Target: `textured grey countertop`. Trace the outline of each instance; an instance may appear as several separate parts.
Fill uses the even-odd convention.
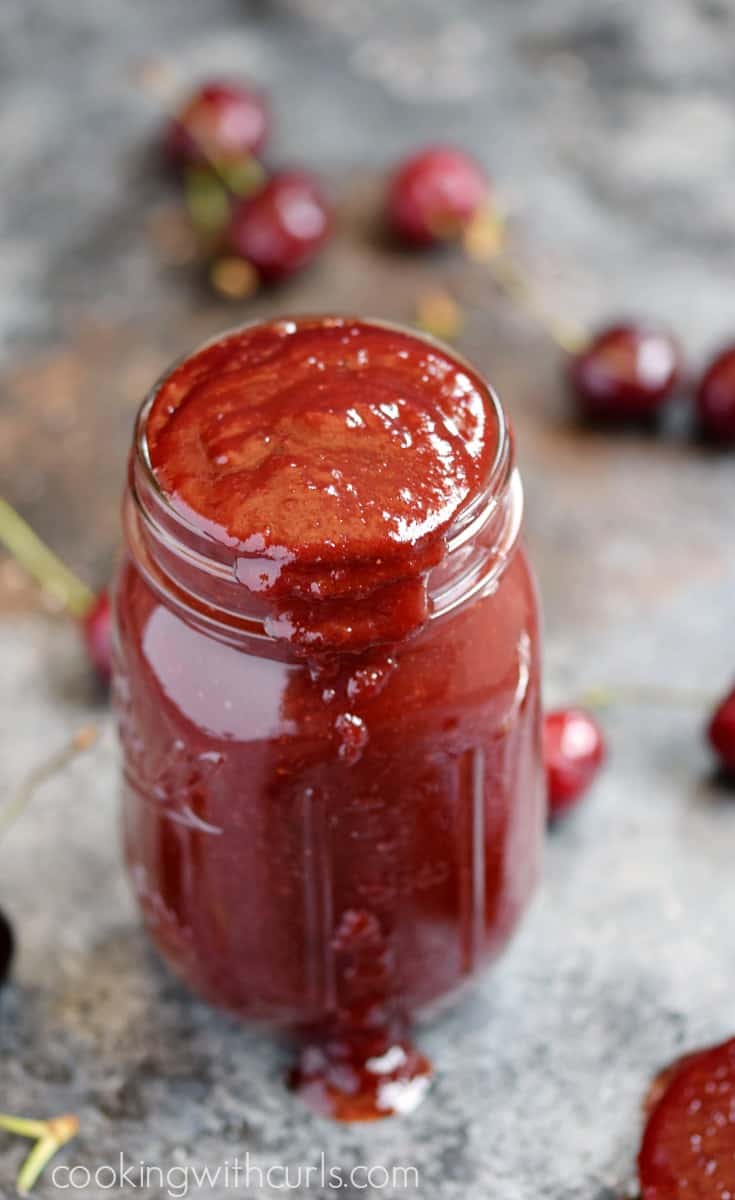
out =
[[[205,7],[192,1],[6,0],[0,9],[0,331],[5,378],[0,409],[0,487],[88,579],[104,581],[117,535],[116,502],[132,415],[142,391],[172,356],[223,325],[260,312],[334,307],[410,321],[418,292],[434,280],[454,288],[468,314],[461,346],[496,381],[514,417],[527,487],[529,540],[539,572],[547,616],[547,688],[550,700],[571,699],[587,686],[623,683],[720,692],[735,671],[733,461],[691,445],[678,422],[665,439],[585,435],[568,425],[555,356],[540,333],[504,303],[481,272],[451,259],[403,259],[374,242],[371,217],[383,165],[415,143],[439,136],[461,140],[484,158],[513,209],[519,247],[549,296],[581,320],[632,309],[658,316],[678,328],[694,364],[735,327],[733,213],[735,9],[727,0],[597,0],[465,0],[448,5],[432,0],[213,0]],[[13,985],[0,995],[0,1108],[34,1116],[74,1110],[83,1127],[63,1161],[86,1164],[217,1165],[247,1150],[255,1166],[334,1164],[414,1164],[426,1200],[605,1200],[624,1193],[634,1179],[641,1096],[653,1071],[682,1049],[733,1033],[735,803],[713,785],[701,731],[706,706],[619,706],[604,714],[612,760],[588,804],[549,840],[544,883],[518,941],[472,997],[421,1035],[439,1075],[427,1100],[411,1118],[364,1127],[337,1127],[311,1116],[282,1088],[280,1049],[191,1000],[157,965],[138,928],[119,862],[116,822],[117,756],[109,717],[91,695],[79,646],[64,620],[47,615],[7,565],[0,564],[0,731],[4,793],[47,751],[92,717],[104,728],[100,748],[48,785],[0,849],[0,901],[14,919],[22,944]],[[172,198],[147,149],[161,117],[134,83],[135,65],[149,55],[168,58],[183,79],[219,72],[252,75],[274,92],[274,159],[311,162],[329,177],[343,216],[341,234],[317,268],[282,292],[233,311],[198,288],[190,269],[162,267],[147,233],[151,215]],[[1,1137],[0,1196],[8,1196],[24,1144]],[[146,1190],[87,1188],[84,1195],[166,1195],[155,1185]],[[346,1198],[405,1195],[389,1187],[341,1189]],[[256,1183],[247,1194],[271,1198],[284,1189]],[[315,1198],[334,1194],[316,1185],[296,1193]],[[57,1195],[48,1176],[38,1196]],[[202,1194],[231,1195],[222,1182]]]

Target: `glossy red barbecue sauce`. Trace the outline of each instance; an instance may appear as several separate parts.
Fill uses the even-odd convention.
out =
[[[344,1119],[366,1119],[412,1108],[424,1089],[430,1067],[409,1041],[408,1020],[451,993],[503,947],[521,914],[535,879],[542,826],[536,600],[525,557],[516,545],[519,495],[501,415],[490,392],[473,370],[429,342],[381,325],[332,318],[290,320],[244,329],[205,348],[172,370],[142,413],[125,508],[128,550],[117,589],[118,657],[115,688],[126,766],[125,838],[132,879],[150,931],[167,960],[198,992],[244,1016],[284,1027],[302,1036],[304,1051],[293,1081],[314,1107]]]
[[[439,350],[403,333],[359,322],[335,320],[257,326],[216,343],[179,366],[160,389],[147,422],[147,438],[152,468],[174,507],[224,545],[239,545],[238,578],[248,589],[275,599],[271,632],[309,650],[354,650],[379,641],[393,641],[415,631],[426,619],[425,574],[441,560],[444,535],[456,515],[488,477],[497,449],[497,421],[483,384]]]

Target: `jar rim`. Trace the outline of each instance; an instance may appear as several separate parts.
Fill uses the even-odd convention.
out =
[[[147,437],[147,428],[150,411],[161,389],[176,370],[188,360],[221,341],[258,326],[303,321],[349,323],[353,321],[405,335],[440,351],[450,359],[467,368],[480,382],[493,411],[497,437],[495,454],[486,478],[476,494],[460,508],[445,535],[446,553],[450,554],[471,537],[478,520],[487,506],[507,484],[513,468],[512,435],[498,394],[470,360],[437,337],[385,319],[323,313],[283,314],[270,320],[254,319],[220,331],[175,359],[155,381],[139,407],[136,418],[133,451],[136,465],[142,473],[145,484],[170,522],[200,545],[210,543],[213,549],[237,549],[237,543],[229,543],[213,538],[174,505],[168,492],[162,487],[152,466]]]

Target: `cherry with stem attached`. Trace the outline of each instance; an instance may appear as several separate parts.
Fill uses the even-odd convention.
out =
[[[499,218],[487,213],[468,229],[464,239],[465,250],[469,257],[487,267],[496,285],[511,302],[532,318],[563,353],[567,379],[578,413],[585,419],[612,425],[652,419],[674,395],[682,374],[682,356],[678,344],[671,335],[648,324],[631,322],[607,326],[591,336],[577,323],[551,311],[526,273],[504,248],[505,240],[494,230]]]
[[[111,625],[109,603],[106,591],[96,597],[39,538],[32,529],[4,499],[0,498],[0,542],[57,603],[79,620],[90,659],[100,679],[109,683],[111,647]],[[62,750],[55,753],[33,770],[17,792],[0,811],[0,838],[4,834],[26,805],[39,785],[63,768],[80,752],[89,748],[96,739],[96,729],[87,727],[76,734]],[[0,985],[7,979],[14,952],[14,937],[9,920],[0,911]]]
[[[563,353],[568,384],[579,415],[587,420],[613,425],[649,421],[656,416],[675,394],[683,373],[683,356],[678,343],[667,331],[643,322],[629,322],[606,326],[591,336],[582,327],[552,311],[544,302],[523,269],[502,249],[504,243],[497,237],[485,235],[483,226],[488,227],[487,215],[467,231],[464,248],[470,257],[486,264],[497,286],[518,307],[536,321]]]
[[[488,202],[491,187],[483,168],[465,150],[449,145],[434,145],[417,152],[400,163],[389,182],[386,209],[387,222],[395,237],[409,245],[427,247],[458,239]]]
[[[191,223],[209,260],[209,279],[218,294],[231,299],[245,299],[256,291],[260,282],[281,281],[309,264],[330,235],[333,217],[317,180],[305,170],[281,170],[269,176],[257,159],[269,127],[268,105],[262,94],[248,87],[215,81],[203,85],[181,109],[171,100],[175,81],[170,72],[161,67],[153,72],[142,72],[141,81],[170,114],[164,141],[167,158],[185,171],[185,200]]]
[[[9,503],[0,496],[0,543],[55,602],[79,621],[83,639],[91,662],[101,682],[105,685],[109,683],[111,668],[112,628],[109,598],[106,589],[96,595],[43,542],[31,527]]]
[[[202,85],[171,118],[164,134],[164,152],[168,161],[177,169],[205,166],[213,161],[221,166],[261,152],[267,136],[270,123],[268,106],[263,94],[246,85],[214,79]]]

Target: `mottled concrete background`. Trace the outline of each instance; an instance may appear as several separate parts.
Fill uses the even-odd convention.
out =
[[[547,675],[551,699],[571,698],[593,684],[640,683],[717,693],[735,671],[733,461],[690,445],[682,418],[664,440],[582,434],[568,423],[555,354],[539,331],[498,296],[483,271],[452,258],[425,261],[396,255],[375,239],[374,214],[383,166],[416,142],[442,135],[466,143],[484,159],[511,207],[517,247],[551,302],[583,321],[626,310],[654,314],[678,328],[695,366],[734,327],[735,6],[727,0],[452,0],[207,0],[73,0],[4,0],[0,10],[0,331],[5,379],[0,404],[0,487],[92,583],[105,580],[117,537],[117,499],[132,415],[143,390],[172,356],[229,322],[278,309],[343,308],[410,322],[418,294],[433,282],[453,288],[467,312],[462,346],[495,381],[514,416],[527,487],[529,540],[539,569],[547,616]],[[0,564],[0,690],[3,793],[93,714],[103,725],[102,747],[48,787],[0,849],[0,901],[15,919],[23,943],[13,986],[0,997],[0,1108],[32,1115],[77,1111],[83,1129],[66,1162],[206,1163],[249,1150],[256,1164],[360,1163],[415,1164],[425,1200],[609,1200],[630,1186],[640,1124],[639,1101],[651,1072],[681,1049],[733,1033],[735,805],[712,785],[700,730],[706,705],[614,708],[605,718],[613,753],[609,768],[586,808],[550,839],[545,883],[520,940],[472,1000],[424,1033],[440,1077],[430,1097],[410,1120],[342,1129],[312,1118],[282,1088],[280,1051],[187,998],[156,964],[139,933],[117,858],[115,743],[104,708],[95,707],[73,629],[43,608],[9,564]],[[317,165],[329,179],[342,214],[341,233],[315,270],[280,293],[234,309],[210,297],[189,268],[164,264],[153,230],[173,197],[149,149],[161,116],[135,82],[136,65],[150,56],[169,60],[184,83],[214,71],[252,76],[273,91],[276,114],[272,159]],[[0,1197],[10,1196],[22,1145],[1,1138]],[[404,1195],[390,1188],[341,1191],[346,1198]],[[156,1188],[135,1193],[89,1189],[85,1195],[164,1195]]]

